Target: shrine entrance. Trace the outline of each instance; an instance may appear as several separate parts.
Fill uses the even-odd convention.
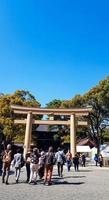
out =
[[[73,158],[76,152],[76,127],[79,125],[87,126],[87,121],[80,121],[79,122],[78,117],[83,116],[87,116],[92,109],[90,108],[69,109],[56,109],[42,108],[26,107],[15,105],[11,105],[11,107],[14,113],[18,114],[22,114],[27,116],[27,118],[23,120],[15,120],[14,123],[19,124],[26,124],[25,136],[24,147],[24,158],[27,152],[29,148],[30,149],[31,140],[32,128],[32,124],[34,124],[41,125],[39,124],[46,125],[70,125],[70,150],[72,154]],[[34,119],[34,115],[47,115],[49,116],[49,120],[36,120]],[[57,116],[69,116],[70,118],[70,119],[65,121],[63,120],[54,120],[54,116]]]

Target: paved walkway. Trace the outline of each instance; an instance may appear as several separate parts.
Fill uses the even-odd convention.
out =
[[[0,178],[0,200],[99,200],[103,199],[104,200],[108,200],[109,198],[109,168],[103,168],[91,166],[89,167],[83,168],[81,167],[79,172],[74,172],[73,168],[69,174],[66,170],[66,167],[64,167],[64,178],[59,178],[56,174],[56,166],[54,169],[53,181],[53,185],[51,186],[45,186],[40,182],[39,181],[37,185],[30,185],[25,183],[25,166],[22,170],[21,175],[20,182],[19,184],[15,184],[15,182],[14,175],[11,175],[9,180],[10,184],[6,185],[1,183],[1,175]]]

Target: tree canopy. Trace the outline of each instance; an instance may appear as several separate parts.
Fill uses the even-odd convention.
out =
[[[104,124],[104,119],[109,118],[109,78],[108,76],[105,80],[101,80],[98,85],[97,85],[91,89],[85,94],[83,96],[84,101],[86,106],[91,106],[93,109],[91,113],[89,114],[88,119],[89,125],[89,129],[88,131],[90,136],[95,142],[97,146],[99,153],[100,145],[103,141],[103,134],[104,130],[107,126],[105,122]],[[106,130],[105,131],[106,133]]]
[[[29,91],[20,90],[16,90],[14,94],[4,94],[0,95],[0,132],[5,135],[6,139],[9,140],[19,140],[23,138],[24,138],[25,126],[23,125],[15,125],[14,122],[14,118],[17,117],[22,118],[22,116],[21,115],[17,116],[13,115],[13,111],[11,109],[10,105],[14,104],[18,105],[27,106],[36,107],[40,107],[40,104],[35,98]]]

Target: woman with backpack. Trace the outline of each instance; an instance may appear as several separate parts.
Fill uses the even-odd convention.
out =
[[[55,157],[53,151],[53,147],[49,147],[49,149],[47,153],[46,152],[45,165],[45,171],[44,180],[44,184],[51,185],[52,184],[51,179],[53,170],[53,166],[55,162]]]
[[[3,154],[3,161],[2,159],[3,163],[3,168],[2,179],[2,183],[10,184],[8,183],[10,168],[12,156],[11,146],[12,145],[8,144],[6,149]],[[6,177],[6,183],[5,180],[5,175]]]

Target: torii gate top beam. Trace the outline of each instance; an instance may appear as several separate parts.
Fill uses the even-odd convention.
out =
[[[75,114],[77,116],[87,116],[92,109],[93,108],[80,108],[76,109],[78,108],[72,109],[59,109],[39,108],[27,107],[15,105],[11,105],[12,110],[13,108],[14,113],[23,114],[29,114],[27,113],[32,112],[33,115],[58,115],[65,116],[69,116],[73,114]]]

